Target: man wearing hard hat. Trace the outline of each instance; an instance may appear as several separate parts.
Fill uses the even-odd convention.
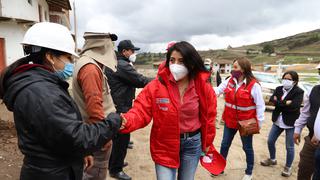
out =
[[[107,79],[103,72],[106,69],[115,70],[116,66],[116,57],[113,48],[113,42],[117,39],[117,35],[106,33],[98,33],[86,32],[84,35],[85,43],[80,54],[81,55],[80,59],[76,62],[74,71],[72,89],[74,98],[80,110],[82,117],[87,123],[92,124],[97,122],[111,112],[116,112],[110,92],[110,88],[108,84]],[[84,179],[89,180],[105,180],[107,175],[108,163],[111,151],[112,144],[111,141],[100,150],[93,152],[93,157],[88,155],[85,159],[86,168],[84,174]]]

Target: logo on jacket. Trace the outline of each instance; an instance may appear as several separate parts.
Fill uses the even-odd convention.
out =
[[[169,104],[170,102],[169,98],[156,98],[156,104]]]

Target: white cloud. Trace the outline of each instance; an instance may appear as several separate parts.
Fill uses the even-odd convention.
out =
[[[189,41],[199,49],[207,49],[224,48],[228,45],[237,46],[247,44],[260,42],[295,34],[301,32],[319,28],[320,22],[319,0],[308,0],[307,2],[303,0],[244,0],[240,1],[228,0],[137,0],[124,0],[120,1],[104,0],[76,0],[77,13],[78,19],[78,37],[81,38],[85,30],[98,31],[102,31],[115,33],[119,36],[119,40],[126,39],[130,39],[145,51],[164,51],[167,42],[174,40],[185,40]]]

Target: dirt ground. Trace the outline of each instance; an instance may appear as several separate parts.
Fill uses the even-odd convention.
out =
[[[282,134],[277,143],[277,153],[278,165],[272,168],[270,167],[263,167],[259,165],[259,161],[268,157],[267,142],[268,133],[272,124],[271,121],[271,111],[265,112],[266,119],[261,131],[261,134],[254,136],[255,163],[254,172],[254,179],[271,180],[291,180],[296,179],[297,169],[299,158],[298,154],[302,147],[302,143],[300,146],[296,146],[295,160],[293,166],[293,175],[288,178],[281,177],[281,171],[284,167],[286,154],[284,139],[284,134]],[[11,180],[19,179],[19,174],[23,157],[18,148],[16,134],[13,121],[12,114],[7,111],[4,105],[0,105],[0,180]],[[132,133],[132,140],[134,143],[134,148],[128,150],[128,154],[126,160],[130,165],[123,170],[135,180],[149,180],[156,179],[155,176],[154,164],[151,158],[149,150],[149,139],[151,124],[145,128]],[[200,180],[214,179],[221,180],[237,180],[242,178],[246,166],[245,159],[245,155],[242,149],[242,145],[238,134],[236,136],[230,150],[226,170],[224,175],[214,178],[210,177],[210,174],[199,165],[197,170],[195,179]],[[217,149],[220,149],[220,145],[222,138],[223,128],[220,124],[214,143]],[[220,117],[223,110],[224,99],[220,98],[218,100],[218,112]],[[306,135],[306,130],[302,133]]]

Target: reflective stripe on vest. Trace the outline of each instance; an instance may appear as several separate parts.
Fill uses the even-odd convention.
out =
[[[225,106],[230,108],[235,109],[242,111],[247,111],[256,109],[256,106],[243,107],[234,105],[226,102],[225,105]]]

